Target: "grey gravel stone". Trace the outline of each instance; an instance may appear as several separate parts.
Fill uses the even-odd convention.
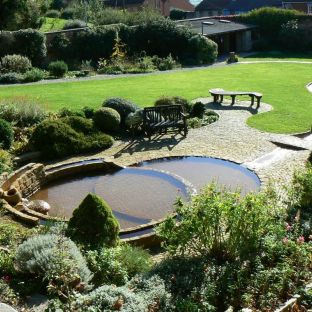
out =
[[[8,305],[3,303],[0,303],[0,312],[17,312],[17,311]]]

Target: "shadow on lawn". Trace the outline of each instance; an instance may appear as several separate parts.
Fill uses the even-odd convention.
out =
[[[140,152],[156,150],[160,150],[161,149],[166,148],[170,151],[185,138],[182,135],[178,133],[171,134],[170,132],[166,134],[160,134],[152,136],[150,141],[147,137],[139,137],[132,140],[129,143],[116,153],[114,154],[114,158],[117,158],[121,156],[126,153],[132,155],[133,153]]]
[[[243,110],[247,111],[253,115],[257,114],[258,113],[258,109],[256,108],[256,104],[253,105],[255,106],[248,105],[250,106],[247,106],[242,103],[242,105],[238,102],[233,105],[231,105],[227,102],[223,102],[222,104],[213,102],[210,102],[205,105],[207,109],[216,110],[214,111],[223,110]]]

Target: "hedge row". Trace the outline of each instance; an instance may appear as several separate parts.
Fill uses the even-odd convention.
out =
[[[47,53],[45,37],[43,34],[36,30],[30,29],[24,29],[26,30],[10,31],[0,31],[0,57],[7,55],[17,54],[25,56],[29,58],[34,66],[40,66],[44,60]]]
[[[186,62],[191,61],[197,63],[209,63],[215,60],[217,53],[217,45],[212,41],[192,32],[189,28],[183,26],[179,26],[172,21],[168,20],[162,21],[155,21],[134,27],[128,26],[121,24],[115,25],[101,26],[74,34],[72,38],[67,38],[64,34],[58,35],[52,40],[48,48],[49,56],[55,59],[62,59],[68,62],[74,60],[78,62],[91,59],[95,64],[99,58],[108,58],[112,54],[113,48],[117,34],[121,40],[126,46],[128,56],[140,54],[143,50],[148,55],[157,55],[164,58],[170,54],[181,62]]]

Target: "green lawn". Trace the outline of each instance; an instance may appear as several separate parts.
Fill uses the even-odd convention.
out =
[[[281,60],[290,61],[308,61],[312,62],[312,57],[311,53],[290,52],[271,51],[269,52],[259,52],[247,57],[239,57],[240,61],[258,61],[262,60],[269,61],[277,61]]]
[[[271,112],[253,116],[248,120],[248,124],[261,130],[279,133],[289,133],[306,131],[311,128],[312,120],[312,94],[307,91],[306,84],[312,80],[312,64],[300,64],[263,63],[259,64],[239,64],[234,66],[214,67],[205,69],[175,72],[155,75],[128,77],[105,80],[84,81],[68,83],[40,84],[28,86],[0,87],[0,97],[25,96],[37,98],[51,110],[55,111],[63,107],[78,109],[86,106],[99,107],[105,98],[118,96],[132,100],[142,106],[150,106],[158,98],[163,95],[178,95],[191,100],[200,97],[207,97],[209,88],[221,88],[233,90],[250,90],[264,93],[263,101],[271,104],[275,109]]]
[[[59,18],[55,18],[45,17],[44,20],[44,22],[40,28],[41,33],[42,32],[46,32],[58,30],[62,30],[64,26],[68,20],[63,19]]]

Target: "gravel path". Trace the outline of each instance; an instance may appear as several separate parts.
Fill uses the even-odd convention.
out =
[[[153,137],[151,141],[146,138],[140,138],[132,142],[128,141],[116,141],[113,147],[103,152],[85,157],[74,157],[62,162],[64,163],[89,158],[96,158],[103,157],[109,161],[113,161],[121,165],[128,165],[145,160],[162,157],[191,155],[215,157],[234,161],[240,163],[256,172],[262,180],[264,185],[271,179],[275,180],[278,184],[283,184],[289,182],[295,169],[303,167],[312,147],[312,140],[305,140],[289,135],[266,133],[250,127],[246,124],[246,120],[253,114],[266,112],[272,109],[270,105],[263,103],[258,111],[250,106],[250,102],[238,102],[233,106],[229,105],[229,101],[226,101],[221,105],[211,102],[211,98],[196,99],[203,101],[207,107],[216,111],[220,117],[218,121],[210,125],[196,129],[190,129],[188,136],[184,138],[179,134],[170,134]],[[281,148],[271,142],[276,142],[289,148]]]

